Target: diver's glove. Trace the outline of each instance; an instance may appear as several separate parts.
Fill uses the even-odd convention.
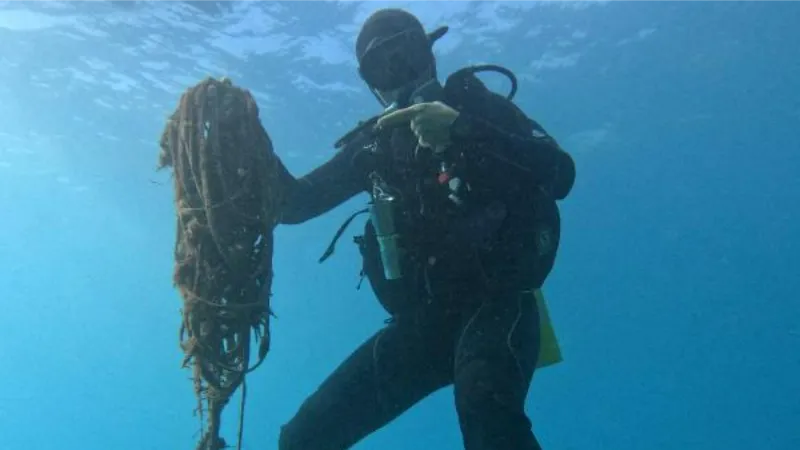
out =
[[[437,152],[443,152],[451,143],[451,126],[459,116],[460,112],[441,102],[434,102],[421,103],[392,112],[381,117],[376,124],[377,129],[399,125],[407,122],[418,140],[420,146],[432,149]]]

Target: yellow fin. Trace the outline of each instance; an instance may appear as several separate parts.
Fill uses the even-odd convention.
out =
[[[545,301],[544,296],[540,289],[536,289],[534,295],[536,300],[540,318],[540,351],[537,363],[537,368],[541,368],[557,364],[563,360],[558,341],[549,314]]]

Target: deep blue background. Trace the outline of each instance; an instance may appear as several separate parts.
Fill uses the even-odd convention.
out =
[[[539,440],[549,449],[800,449],[800,276],[798,272],[800,201],[800,57],[800,5],[790,2],[546,3],[413,2],[401,5],[420,15],[427,28],[449,23],[451,31],[437,46],[443,74],[474,61],[504,64],[521,76],[518,103],[574,154],[579,170],[574,192],[562,205],[564,239],[557,266],[544,289],[566,361],[537,373],[528,404]],[[351,55],[354,36],[367,13],[385,4],[303,2],[205,5],[200,9],[176,3],[1,3],[0,8],[0,306],[0,435],[5,449],[192,449],[197,427],[188,370],[181,370],[177,336],[180,301],[170,284],[174,221],[168,175],[154,172],[159,134],[182,91],[206,75],[231,76],[236,83],[259,92],[262,119],[284,161],[299,176],[331,156],[333,140],[379,107],[357,78]],[[367,289],[355,291],[359,268],[356,249],[343,238],[335,256],[323,266],[315,263],[341,221],[365,200],[360,197],[320,219],[277,230],[274,343],[268,362],[250,377],[244,448],[275,450],[279,426],[352,349],[380,327],[385,316]],[[450,390],[443,390],[359,445],[360,449],[455,449],[461,446]],[[234,436],[236,407],[231,407],[225,420],[227,435]],[[501,82],[486,78],[496,89],[507,89]]]

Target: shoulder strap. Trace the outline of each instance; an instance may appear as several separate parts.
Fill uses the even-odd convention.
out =
[[[472,72],[456,72],[447,79],[444,88],[444,95],[447,103],[455,109],[480,118],[491,123],[497,127],[511,132],[525,134],[533,133],[536,128],[542,128],[523,113],[512,101],[501,95],[488,89],[484,83]]]

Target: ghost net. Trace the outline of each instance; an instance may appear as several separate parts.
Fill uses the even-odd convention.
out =
[[[172,167],[177,224],[173,281],[183,300],[180,343],[185,355],[183,365],[192,369],[202,433],[196,450],[216,450],[227,447],[220,433],[222,411],[237,388],[242,387],[238,443],[240,449],[246,391],[245,376],[264,360],[270,345],[269,321],[271,314],[269,302],[272,279],[273,231],[277,221],[277,207],[282,196],[277,174],[280,162],[274,152],[270,138],[260,124],[258,108],[250,93],[236,87],[228,80],[206,79],[183,94],[178,108],[167,123],[160,142],[159,168]],[[251,346],[258,345],[256,361],[251,366]]]

